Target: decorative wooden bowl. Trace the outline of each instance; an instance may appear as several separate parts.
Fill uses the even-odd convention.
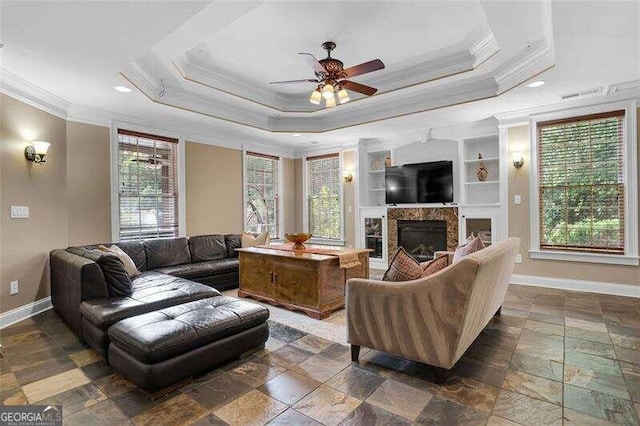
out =
[[[293,250],[305,250],[304,242],[308,240],[312,237],[312,233],[285,233],[285,239],[293,243]]]

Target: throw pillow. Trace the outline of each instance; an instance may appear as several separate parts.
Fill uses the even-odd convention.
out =
[[[126,271],[123,263],[118,256],[110,252],[106,252],[99,250],[94,250],[95,254],[95,261],[99,266],[104,276],[108,292],[110,297],[123,297],[131,295],[132,291],[132,283]]]
[[[127,273],[130,278],[136,277],[140,273],[131,257],[119,247],[113,244],[110,248],[103,245],[99,245],[98,248],[101,251],[115,254],[122,262]]]
[[[484,243],[480,237],[476,237],[472,232],[463,246],[459,246],[455,251],[453,257],[452,263],[455,263],[462,259],[465,256],[485,248]]]
[[[421,264],[423,270],[422,277],[426,277],[446,268],[448,265],[448,256],[444,255],[430,261]]]
[[[394,281],[394,282],[415,280],[421,277],[423,273],[423,269],[419,262],[418,262],[406,252],[404,248],[400,246],[395,253],[392,258],[388,268],[382,278],[383,281]]]
[[[243,248],[259,246],[263,245],[267,245],[269,240],[269,236],[268,231],[265,231],[256,236],[249,233],[243,232],[241,245]]]

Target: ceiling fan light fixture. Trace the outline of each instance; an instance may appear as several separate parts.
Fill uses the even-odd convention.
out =
[[[311,104],[319,105],[322,99],[322,95],[320,91],[317,89],[313,91],[309,100]]]
[[[331,98],[326,99],[326,107],[331,108],[336,106],[336,101],[334,96],[329,97]]]
[[[328,83],[323,86],[322,91],[322,96],[327,100],[334,97],[334,88],[332,84]],[[335,100],[334,98],[334,102],[335,104]]]
[[[342,88],[338,91],[338,99],[340,103],[340,104],[344,104],[350,101],[350,98],[348,93],[346,89]]]

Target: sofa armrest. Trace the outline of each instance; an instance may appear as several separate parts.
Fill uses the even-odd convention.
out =
[[[406,282],[388,282],[360,279],[351,279],[347,282],[346,293],[347,340],[352,344],[382,351],[447,369],[453,366],[461,328],[463,323],[474,277],[479,266],[478,262],[470,260],[453,265],[428,277]]]
[[[53,307],[69,324],[78,334],[81,326],[80,306],[83,301],[101,297],[108,297],[108,293],[101,269],[94,261],[59,248],[59,250],[53,250],[50,254],[51,282],[51,295]]]

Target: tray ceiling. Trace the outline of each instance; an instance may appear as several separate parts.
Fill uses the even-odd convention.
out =
[[[637,23],[640,3],[594,1],[581,4],[559,1],[374,2],[174,1],[150,2],[43,2],[6,0],[1,2],[0,63],[2,70],[2,91],[75,120],[106,124],[114,120],[149,124],[193,136],[193,140],[209,139],[235,146],[246,142],[299,149],[314,142],[322,144],[348,143],[354,139],[398,136],[417,137],[431,127],[482,119],[500,112],[561,102],[561,95],[587,92],[602,96],[617,89],[616,83],[640,79],[640,35]],[[328,39],[338,43],[333,55],[348,66],[379,57],[387,68],[352,79],[380,89],[371,99],[352,96],[352,102],[330,109],[318,108],[307,101],[313,86],[270,86],[268,81],[313,77],[296,53],[309,52],[324,58],[320,44]],[[538,77],[548,82],[540,89],[526,89],[522,83]],[[113,90],[113,86],[127,84],[135,90],[126,96]]]

